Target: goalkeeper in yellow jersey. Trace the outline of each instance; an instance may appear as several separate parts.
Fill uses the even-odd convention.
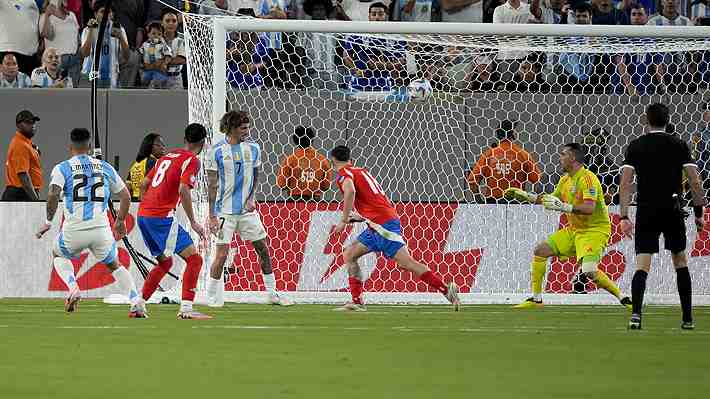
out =
[[[522,309],[543,307],[542,296],[543,282],[547,267],[547,258],[554,256],[561,257],[576,257],[581,266],[583,273],[599,287],[604,289],[619,299],[620,303],[630,309],[631,301],[629,297],[621,297],[619,288],[598,266],[611,234],[611,225],[600,182],[598,178],[584,166],[584,150],[582,144],[570,143],[563,146],[560,152],[560,163],[565,173],[561,178],[552,194],[539,195],[510,187],[505,193],[506,198],[541,204],[547,209],[567,213],[569,225],[553,233],[545,242],[539,243],[535,248],[531,270],[532,296],[514,308]]]

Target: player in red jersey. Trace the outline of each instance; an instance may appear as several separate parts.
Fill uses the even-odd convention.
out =
[[[365,221],[369,228],[359,235],[357,240],[344,250],[344,259],[348,268],[349,280],[352,301],[337,310],[358,311],[366,310],[362,300],[363,284],[360,268],[357,262],[359,258],[371,252],[382,252],[386,258],[394,260],[398,266],[414,273],[417,277],[442,294],[453,304],[454,310],[458,311],[460,304],[457,285],[452,282],[445,286],[439,276],[425,265],[412,258],[401,234],[401,226],[398,214],[379,184],[366,169],[354,167],[350,161],[350,148],[341,145],[334,148],[330,153],[332,163],[338,172],[336,182],[344,197],[342,218],[335,228],[336,232],[341,233],[349,222]],[[354,209],[363,219],[350,215]]]
[[[142,292],[143,299],[147,301],[153,294],[162,279],[172,267],[172,254],[176,253],[186,261],[182,284],[182,297],[178,319],[206,319],[212,317],[196,312],[192,309],[197,281],[203,261],[186,230],[173,217],[177,204],[181,202],[192,228],[200,237],[204,238],[204,228],[195,221],[190,191],[194,186],[200,166],[197,156],[205,146],[206,130],[202,125],[194,123],[186,127],[184,136],[185,144],[184,149],[175,149],[159,159],[141,184],[141,200],[137,221],[145,242],[152,255],[158,259],[158,265],[152,269],[145,281]]]

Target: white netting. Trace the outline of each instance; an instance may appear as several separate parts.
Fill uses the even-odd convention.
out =
[[[634,266],[633,242],[623,240],[617,230],[618,174],[626,144],[643,131],[640,118],[647,103],[659,100],[671,105],[676,133],[688,141],[707,127],[702,115],[709,78],[710,42],[705,38],[550,36],[516,36],[429,34],[319,33],[303,21],[304,32],[278,33],[225,30],[223,44],[215,38],[215,24],[237,25],[237,19],[184,16],[189,48],[190,120],[215,127],[216,110],[247,110],[252,118],[251,140],[260,144],[264,159],[261,182],[256,191],[261,216],[268,232],[278,289],[298,292],[301,298],[311,301],[341,300],[348,283],[340,252],[364,227],[356,225],[344,240],[330,232],[339,217],[335,185],[321,184],[328,175],[307,151],[288,168],[281,168],[286,157],[299,151],[292,138],[298,127],[310,128],[316,134],[311,147],[324,156],[335,144],[349,144],[357,165],[368,167],[397,206],[411,253],[447,279],[458,283],[471,301],[505,302],[522,298],[530,291],[529,269],[533,246],[567,221],[558,214],[527,205],[507,204],[499,197],[512,179],[537,192],[551,192],[561,175],[557,154],[562,143],[582,142],[588,145],[590,169],[599,175],[612,208],[613,234],[600,266],[628,293]],[[428,292],[425,285],[381,258],[369,255],[362,260],[370,301],[444,301]],[[248,293],[264,290],[256,254],[235,237],[229,261],[239,271],[226,277],[227,298],[251,298]],[[591,283],[576,281],[576,260],[551,258],[546,293],[597,292]],[[690,232],[688,245],[696,295],[710,295],[710,273],[699,264],[710,251],[707,232],[696,236]],[[649,282],[649,297],[656,302],[676,302],[675,281],[667,255],[656,263]],[[608,294],[579,296],[561,295],[560,302],[613,302]],[[506,136],[523,149],[511,157]],[[215,49],[224,45],[226,58],[215,57]],[[225,71],[225,82],[214,80],[215,72]],[[215,65],[215,59],[226,59],[224,65]]]

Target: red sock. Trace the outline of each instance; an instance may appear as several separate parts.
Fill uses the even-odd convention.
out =
[[[431,271],[427,271],[420,276],[420,279],[441,293],[446,295],[447,291],[447,287],[444,284],[441,279],[438,275]]]
[[[142,295],[144,300],[148,301],[157,288],[160,282],[167,273],[171,268],[173,263],[172,256],[157,264],[150,272],[145,280],[142,290]]]
[[[349,280],[349,285],[353,302],[353,303],[358,304],[362,304],[362,300],[363,284],[359,279],[353,277],[349,277],[348,282]]]
[[[186,259],[187,264],[184,273],[183,271],[182,294],[182,300],[194,301],[197,282],[203,261],[199,254],[193,254]]]

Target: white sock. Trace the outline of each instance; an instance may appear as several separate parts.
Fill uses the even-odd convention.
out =
[[[273,272],[270,274],[263,274],[263,278],[265,287],[267,291],[271,294],[275,294],[276,292],[276,285],[275,278]]]
[[[216,296],[219,284],[223,282],[221,278],[217,279],[213,279],[210,275],[207,280],[207,291],[208,297],[214,297]]]
[[[538,294],[533,294],[533,299],[536,301],[541,301],[542,299],[542,294],[540,293],[536,293]]]
[[[132,305],[136,305],[141,297],[138,293],[136,288],[135,283],[131,275],[125,267],[120,266],[112,272],[114,278],[122,289],[128,297],[129,301]]]
[[[181,300],[180,307],[180,312],[192,312],[193,308],[193,302],[191,301],[185,300]]]
[[[70,292],[77,291],[79,290],[72,262],[68,259],[59,257],[55,257],[53,261],[54,268],[62,280],[68,287]]]

